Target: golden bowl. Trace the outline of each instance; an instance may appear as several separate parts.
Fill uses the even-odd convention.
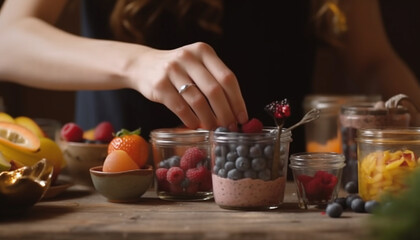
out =
[[[31,166],[27,166],[11,171],[4,171],[0,173],[0,206],[2,206],[2,211],[0,211],[0,215],[6,211],[10,212],[24,210],[29,208],[39,201],[50,187],[53,170],[53,165],[45,159],[43,159]]]

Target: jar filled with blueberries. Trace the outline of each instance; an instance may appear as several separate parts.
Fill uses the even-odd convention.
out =
[[[213,199],[210,164],[210,154],[209,131],[205,130],[195,130],[180,128],[164,128],[151,131],[151,141],[155,168],[156,188],[158,197],[165,200],[184,201],[196,201]]]
[[[213,192],[215,201],[220,207],[229,209],[261,210],[278,208],[283,201],[287,174],[287,164],[289,153],[289,148],[292,137],[291,131],[283,131],[280,137],[280,149],[275,150],[278,128],[264,128],[262,132],[258,133],[251,133],[231,132],[224,130],[217,129],[211,133],[211,153]]]

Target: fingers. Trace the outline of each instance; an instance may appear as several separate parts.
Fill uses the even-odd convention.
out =
[[[231,70],[227,68],[225,64],[220,60],[212,48],[205,44],[197,43],[193,47],[197,48],[193,52],[198,54],[192,56],[185,53],[182,57],[185,64],[185,70],[207,99],[216,117],[218,126],[223,126],[228,127],[232,130],[237,130],[236,127],[237,123],[243,123],[247,121],[248,117],[245,104],[236,77]]]

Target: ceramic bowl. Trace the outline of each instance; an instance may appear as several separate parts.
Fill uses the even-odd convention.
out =
[[[74,183],[92,187],[93,186],[89,171],[89,169],[93,167],[102,165],[107,155],[108,144],[91,143],[69,142],[61,142],[60,146],[63,152],[63,155],[67,165],[67,170],[72,179]]]
[[[102,171],[102,166],[97,166],[90,169],[90,175],[94,186],[97,191],[111,202],[135,202],[139,200],[142,196],[150,187],[153,181],[153,167],[150,165],[145,165],[142,169],[111,173]]]

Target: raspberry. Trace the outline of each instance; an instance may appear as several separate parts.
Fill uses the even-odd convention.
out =
[[[262,132],[263,126],[262,122],[259,119],[253,118],[251,120],[244,124],[243,124],[241,129],[243,133],[258,133]]]
[[[157,169],[156,169],[155,173],[157,181],[163,181],[167,179],[167,175],[168,169],[166,168],[159,168]]]
[[[111,142],[111,141],[114,137],[113,132],[114,134],[114,129],[112,124],[109,122],[105,121],[100,123],[95,127],[94,134],[94,136],[95,140],[107,143]]]
[[[205,158],[206,158],[206,153],[205,151],[200,149],[197,147],[191,147],[186,150],[184,154],[181,158],[180,163],[180,167],[185,170],[187,170],[191,168],[195,168],[197,164],[198,163]]]
[[[206,177],[208,177],[208,173],[207,175],[208,170],[204,167],[202,166],[198,168],[191,168],[186,171],[186,177],[193,183],[200,183],[205,180]]]
[[[171,167],[167,172],[167,181],[172,184],[178,184],[184,179],[184,175],[185,175],[183,170],[179,167]]]
[[[67,123],[62,127],[61,132],[61,136],[65,141],[74,142],[81,142],[83,139],[83,129],[75,123],[71,122],[69,123]]]

